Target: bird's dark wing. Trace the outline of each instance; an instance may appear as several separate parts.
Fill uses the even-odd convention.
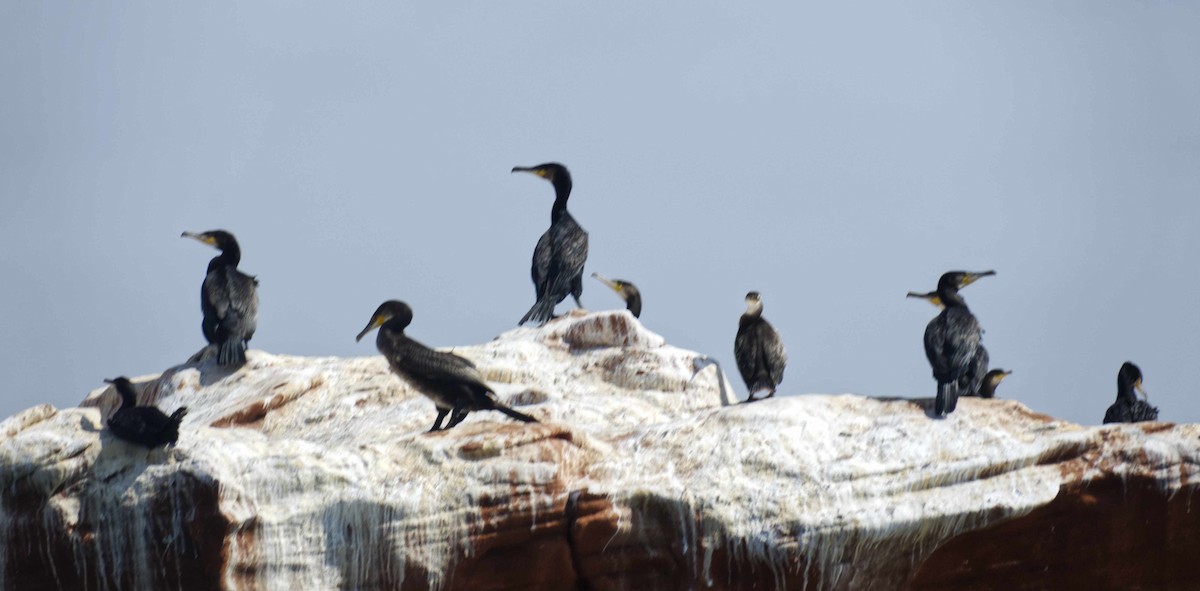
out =
[[[753,388],[757,373],[757,365],[762,356],[760,349],[760,343],[753,325],[748,325],[740,328],[735,340],[735,358],[739,372],[748,388]]]
[[[233,337],[248,340],[252,337],[256,329],[258,307],[257,282],[255,278],[234,269],[218,268],[209,273],[205,279],[202,291],[202,308],[205,308],[207,323],[210,310],[215,326],[214,334],[218,342]]]
[[[924,341],[926,354],[933,370],[934,377],[941,383],[956,381],[968,370],[970,361],[975,354],[981,340],[981,332],[978,322],[969,311],[959,308],[946,308],[928,324]]]
[[[763,320],[758,326],[758,336],[763,366],[775,387],[782,381],[787,359],[782,340],[778,333],[770,324]]]
[[[468,360],[453,354],[433,350],[418,342],[402,335],[394,335],[385,355],[398,369],[417,379],[432,382],[441,382],[461,384],[490,390],[473,364]]]

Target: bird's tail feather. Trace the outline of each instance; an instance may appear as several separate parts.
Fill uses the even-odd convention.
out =
[[[494,409],[514,419],[525,422],[539,423],[536,419],[530,416],[515,410],[499,403],[494,403]]]
[[[218,358],[218,365],[224,366],[235,365],[243,365],[246,361],[246,344],[241,338],[232,338],[221,343],[219,347]]]
[[[550,297],[543,297],[536,302],[519,322],[519,326],[531,321],[537,323],[538,326],[542,326],[552,318],[556,302]]]

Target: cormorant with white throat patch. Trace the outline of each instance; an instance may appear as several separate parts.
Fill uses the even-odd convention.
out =
[[[1143,377],[1139,367],[1131,362],[1125,362],[1120,369],[1118,375],[1118,391],[1116,401],[1108,408],[1103,423],[1131,423],[1149,421],[1156,421],[1158,417],[1158,409],[1148,404],[1148,396],[1142,386]],[[1140,400],[1134,391],[1142,393],[1146,400]]]
[[[767,398],[774,396],[777,386],[781,383],[787,361],[786,353],[781,339],[777,331],[762,316],[763,306],[759,292],[749,292],[745,298],[747,308],[739,320],[739,327],[735,341],[735,357],[739,371],[746,385],[748,392],[747,402],[756,401],[755,394],[762,390],[768,390]]]
[[[356,342],[375,328],[379,329],[376,341],[377,350],[387,359],[392,370],[421,393],[433,401],[439,412],[430,432],[441,430],[443,421],[449,413],[450,421],[445,428],[452,428],[464,419],[469,411],[496,410],[520,421],[537,423],[536,419],[496,402],[492,388],[487,384],[471,361],[453,354],[434,350],[408,337],[404,332],[413,319],[412,309],[404,302],[390,299],[379,306],[364,329],[356,336]]]
[[[217,363],[223,366],[237,366],[245,363],[247,344],[256,331],[258,306],[257,279],[238,270],[241,254],[239,245],[232,234],[222,229],[200,233],[184,232],[181,237],[191,238],[218,249],[222,253],[210,260],[201,291],[201,302],[203,315],[202,330],[207,341],[217,348]]]
[[[578,224],[567,210],[567,203],[573,185],[570,174],[564,165],[556,163],[546,163],[532,167],[513,167],[512,172],[529,172],[550,181],[555,189],[556,198],[551,211],[551,225],[539,239],[533,254],[531,272],[537,300],[518,324],[523,324],[530,321],[543,325],[553,317],[555,306],[570,294],[581,309],[582,275],[588,252],[588,235]]]
[[[141,407],[137,406],[137,395],[131,382],[125,376],[112,379],[105,379],[106,383],[112,384],[122,400],[122,404],[107,420],[109,429],[117,438],[152,449],[165,445],[177,443],[179,426],[187,411],[186,407],[179,408],[169,416],[154,406]]]
[[[939,315],[929,322],[924,337],[925,352],[938,384],[934,410],[939,417],[954,411],[959,396],[977,392],[987,369],[986,349],[981,348],[982,329],[959,293],[959,289],[968,285],[982,277],[994,275],[995,271],[975,272],[954,271],[943,274],[939,280],[936,295],[945,307]]]

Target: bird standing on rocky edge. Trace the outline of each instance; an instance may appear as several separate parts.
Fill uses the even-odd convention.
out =
[[[632,313],[636,318],[640,318],[640,314],[642,307],[642,302],[639,290],[635,285],[630,282],[622,280],[610,280],[594,272],[590,275],[606,285],[624,299],[627,305],[626,309]]]
[[[996,369],[992,369],[983,377],[978,391],[977,396],[984,398],[994,398],[996,389],[1003,380],[1013,372],[1010,370]]]
[[[978,391],[987,367],[986,350],[981,347],[982,329],[958,291],[982,277],[994,275],[995,271],[975,272],[954,271],[943,274],[939,280],[936,294],[945,307],[939,315],[929,322],[924,337],[925,352],[938,384],[935,406],[937,416],[943,416],[954,411],[959,396]]]
[[[216,347],[218,364],[223,366],[244,364],[246,360],[245,354],[248,342],[256,331],[258,304],[257,279],[238,270],[241,254],[238,243],[232,234],[223,230],[214,230],[202,233],[183,232],[181,237],[191,238],[218,249],[222,253],[210,260],[201,291],[201,305],[203,314],[202,331],[208,342]]]
[[[122,400],[122,404],[107,420],[109,429],[116,437],[151,449],[168,444],[174,445],[177,441],[179,425],[187,412],[187,407],[181,407],[168,416],[155,407],[137,407],[137,396],[132,383],[124,376],[113,379],[106,379],[105,382],[113,385]]]
[[[379,306],[364,329],[356,336],[356,342],[375,328],[379,329],[376,341],[377,349],[388,361],[392,371],[411,384],[421,393],[433,401],[438,410],[438,415],[430,431],[439,431],[447,414],[451,415],[446,429],[454,427],[464,419],[469,411],[496,410],[520,421],[537,423],[536,419],[496,402],[492,388],[486,384],[472,362],[453,354],[434,350],[408,337],[404,332],[413,319],[412,309],[404,302],[390,299]]]
[[[512,172],[530,172],[551,182],[555,190],[556,198],[551,211],[552,224],[539,239],[533,253],[531,273],[537,299],[535,303],[518,324],[523,324],[530,321],[543,325],[553,317],[555,306],[570,294],[581,309],[582,275],[588,252],[588,235],[568,212],[567,203],[572,187],[571,177],[565,166],[557,163],[546,163],[532,167],[513,167]]]
[[[1148,396],[1142,386],[1143,377],[1139,367],[1131,362],[1125,362],[1120,369],[1117,377],[1118,391],[1116,401],[1108,408],[1103,423],[1130,423],[1148,421],[1154,421],[1158,419],[1158,409],[1148,404]],[[1138,399],[1135,390],[1143,395],[1147,400]]]
[[[786,352],[778,332],[762,316],[763,306],[759,292],[749,292],[745,297],[747,308],[740,318],[739,327],[735,341],[735,356],[738,368],[748,390],[747,402],[756,401],[755,394],[762,390],[770,390],[765,398],[773,397],[777,387],[782,380],[787,360]]]

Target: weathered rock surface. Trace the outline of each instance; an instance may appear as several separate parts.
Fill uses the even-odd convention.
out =
[[[724,377],[691,352],[670,347],[624,312],[566,316],[540,329],[517,329],[487,344],[454,349],[477,363],[504,401],[542,420],[537,426],[514,423],[497,413],[474,413],[454,431],[429,434],[434,406],[389,372],[383,358],[296,358],[251,351],[248,366],[229,374],[210,364],[180,366],[141,381],[141,403],[190,408],[176,449],[147,451],[113,439],[102,423],[119,399],[110,389],[95,390],[78,409],[37,406],[0,423],[0,588],[25,591],[45,589],[364,589],[894,589],[1200,589],[1200,500],[1193,506],[1200,449],[1200,426],[1163,423],[1087,428],[1032,413],[1016,401],[967,399],[944,421],[926,416],[927,401],[844,396],[795,396],[739,406],[723,405]]]

